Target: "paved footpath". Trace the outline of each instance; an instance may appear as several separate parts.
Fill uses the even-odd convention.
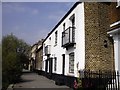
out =
[[[21,76],[22,80],[22,81],[14,85],[14,89],[15,90],[15,88],[60,88],[63,89],[61,88],[72,90],[70,88],[64,85],[60,86],[54,84],[56,83],[54,81],[47,78],[43,76],[39,75],[35,73],[32,73],[28,72],[30,73],[25,73]]]

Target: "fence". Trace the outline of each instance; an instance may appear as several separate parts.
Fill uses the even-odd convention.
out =
[[[105,72],[101,71],[95,71],[97,72],[93,71],[87,70],[89,71],[82,71],[78,72],[80,73],[80,78],[79,78],[82,82],[82,88],[90,88],[88,89],[92,88],[95,88],[93,89],[96,90],[119,90],[120,89],[119,82],[120,82],[119,79],[120,79],[119,72],[117,71],[112,71],[114,72],[108,71]],[[90,89],[92,90],[94,90],[92,89]]]

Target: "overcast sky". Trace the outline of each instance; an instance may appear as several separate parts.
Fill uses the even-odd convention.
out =
[[[2,35],[4,36],[12,33],[19,38],[24,40],[25,41],[29,44],[31,45],[38,41],[39,40],[46,37],[47,35],[54,27],[67,12],[72,6],[75,3],[73,2],[3,2],[2,5]]]

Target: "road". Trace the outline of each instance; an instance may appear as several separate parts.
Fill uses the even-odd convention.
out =
[[[40,88],[38,89],[43,88],[41,89],[46,88],[46,89],[49,88],[49,90],[50,90],[51,87],[51,90],[53,89],[57,90],[55,89],[60,89],[64,90],[62,89],[67,90],[73,90],[68,87],[64,85],[60,86],[54,84],[56,83],[54,81],[47,78],[43,76],[39,75],[35,73],[26,72],[28,73],[24,73],[21,77],[22,78],[21,82],[15,84],[14,86],[14,90],[20,89],[25,88],[23,89],[30,88],[28,89],[35,88],[33,89]]]

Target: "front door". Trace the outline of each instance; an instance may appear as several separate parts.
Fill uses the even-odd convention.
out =
[[[49,74],[52,75],[52,68],[53,64],[52,66],[53,60],[52,58],[49,58]]]
[[[62,73],[64,76],[65,68],[65,54],[62,54],[62,58],[63,62],[62,67]]]
[[[47,75],[48,67],[48,60],[46,60],[45,63],[45,72]]]

